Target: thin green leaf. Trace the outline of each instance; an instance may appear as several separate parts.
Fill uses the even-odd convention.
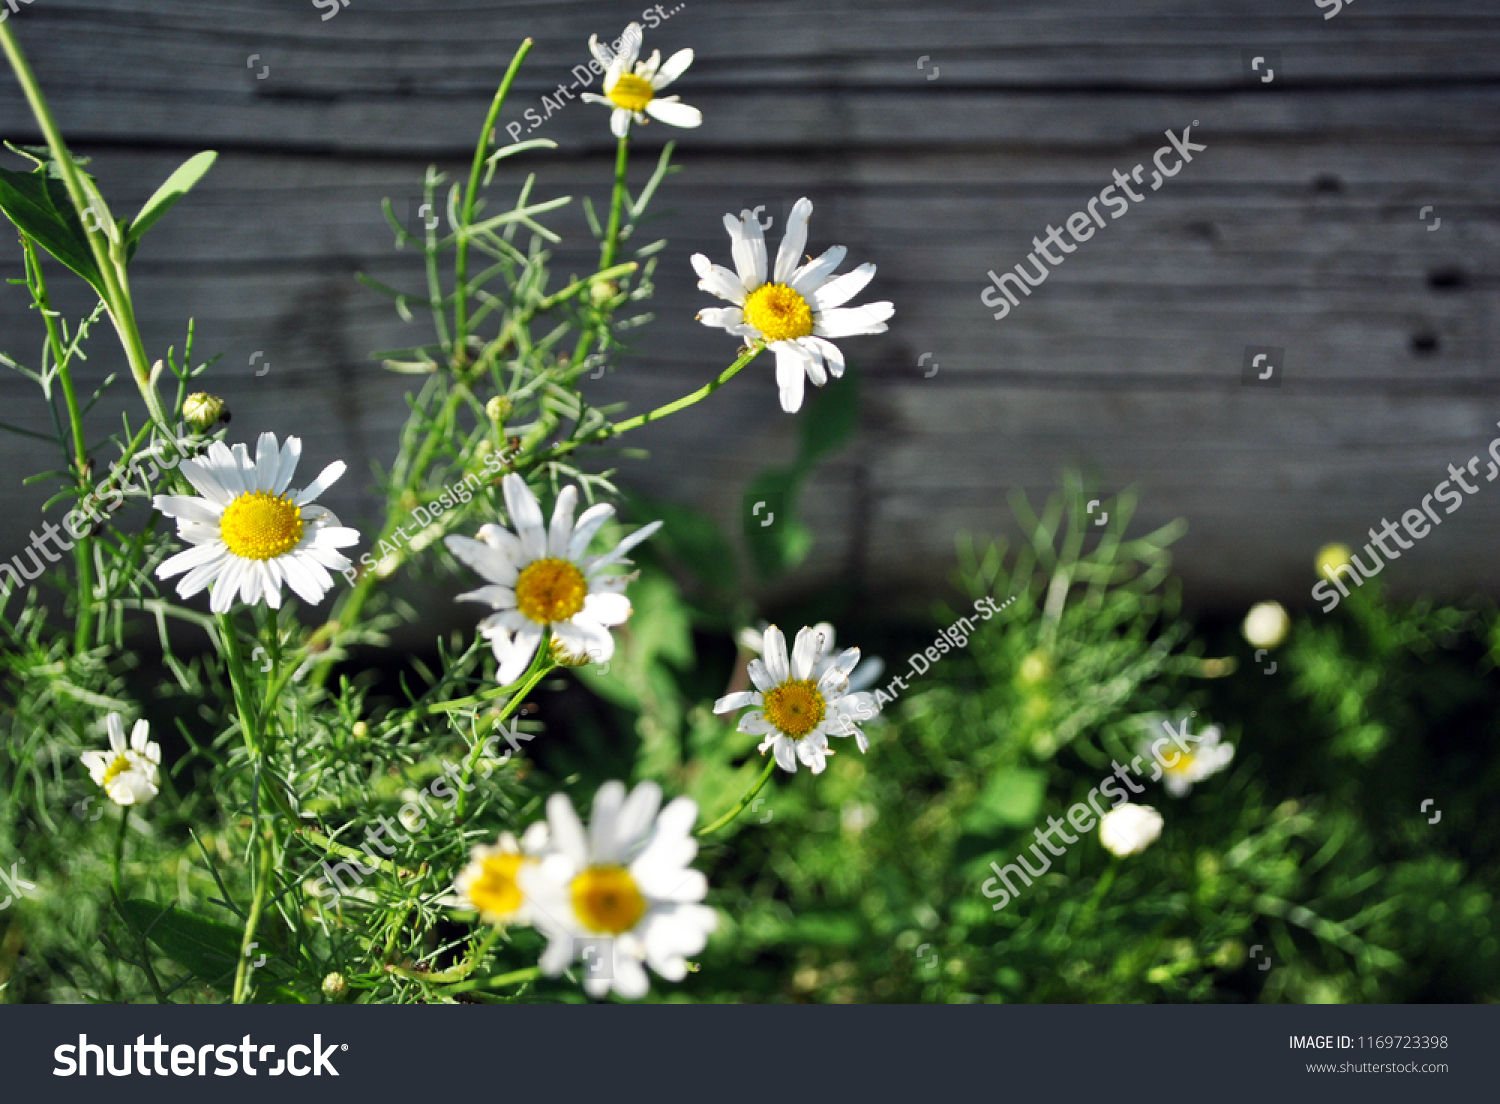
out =
[[[129,227],[128,236],[132,243],[138,242],[147,230],[154,224],[207,173],[217,158],[217,151],[204,151],[189,159],[176,169],[148,200]]]

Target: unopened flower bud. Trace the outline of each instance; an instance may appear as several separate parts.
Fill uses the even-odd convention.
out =
[[[591,663],[591,658],[587,655],[579,655],[565,647],[561,640],[554,636],[549,640],[549,654],[553,661],[561,666],[570,667],[581,667]]]
[[[222,399],[204,392],[196,392],[189,395],[183,403],[182,412],[184,419],[197,430],[202,431],[207,430],[222,419],[226,424],[229,420],[229,414]]]
[[[619,289],[617,284],[612,281],[601,281],[591,284],[589,291],[590,299],[594,306],[599,307],[605,305],[618,294]]]
[[[368,736],[368,726],[366,722],[362,721],[356,721],[352,727],[351,732],[352,736],[357,739],[361,739]]]
[[[341,1001],[347,996],[349,988],[346,978],[340,972],[332,972],[325,977],[321,987],[323,995],[330,1001]]]
[[[485,408],[486,414],[492,421],[498,424],[503,424],[513,411],[513,405],[509,399],[504,396],[496,395],[488,401]]]

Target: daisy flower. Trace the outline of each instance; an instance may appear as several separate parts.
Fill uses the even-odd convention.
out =
[[[583,988],[592,997],[603,997],[612,989],[628,999],[644,996],[650,987],[644,965],[668,981],[680,981],[687,972],[686,956],[698,954],[717,925],[717,913],[701,903],[708,891],[706,876],[689,866],[698,847],[691,833],[698,807],[689,797],[679,797],[660,810],[661,790],[653,781],[642,782],[627,796],[623,782],[608,781],[597,790],[587,833],[566,794],[553,794],[546,806],[552,849],[534,870],[522,869],[520,880],[533,903],[532,920],[550,939],[539,963],[543,973],[555,977],[579,958],[589,965]]]
[[[521,476],[510,472],[501,483],[514,533],[494,523],[480,527],[477,540],[457,535],[446,536],[445,543],[455,556],[486,579],[488,585],[458,596],[457,600],[487,603],[495,612],[478,623],[480,633],[490,640],[499,668],[497,679],[502,686],[517,681],[529,666],[547,629],[565,658],[609,662],[615,647],[609,628],[626,622],[632,610],[623,590],[630,577],[600,575],[606,567],[629,563],[625,554],[660,529],[661,521],[652,522],[623,539],[610,553],[585,557],[590,541],[614,512],[614,506],[596,503],[574,521],[579,491],[573,486],[565,487],[558,496],[549,527],[545,526],[538,501]]]
[[[884,661],[879,657],[871,656],[863,658],[849,674],[847,692],[866,690],[875,685],[884,669]],[[820,622],[812,630],[823,635],[812,678],[819,679],[836,661],[835,650],[836,630],[830,622]],[[745,628],[738,637],[740,644],[757,655],[762,653],[766,623],[762,622],[758,628]]]
[[[766,737],[758,748],[763,754],[770,748],[782,769],[795,773],[799,759],[816,774],[825,770],[829,735],[854,736],[861,753],[868,749],[868,739],[853,721],[869,719],[875,712],[874,697],[867,692],[848,693],[849,675],[859,661],[859,648],[849,648],[817,672],[824,645],[822,632],[810,627],[799,630],[789,661],[784,635],[774,624],[764,631],[761,656],[749,662],[748,673],[757,690],[727,694],[715,703],[714,713],[724,713],[747,706],[760,707],[742,716],[737,730]]]
[[[155,574],[162,580],[187,572],[177,585],[177,594],[187,599],[212,584],[210,606],[214,613],[228,613],[237,594],[248,605],[264,600],[271,609],[280,609],[282,582],[307,603],[317,605],[334,585],[329,570],[344,571],[352,565],[337,549],[357,543],[359,532],[341,525],[336,516],[313,501],[344,474],[345,464],[339,460],[327,466],[312,484],[300,491],[288,491],[301,454],[301,439],[289,436],[279,448],[275,434],[266,431],[259,437],[254,463],[242,443],[229,448],[215,441],[201,460],[183,459],[178,468],[201,496],[156,495],[154,508],[177,521],[179,537],[193,546],[161,563]]]
[[[1149,745],[1142,744],[1144,754],[1159,757],[1164,787],[1174,797],[1185,797],[1194,785],[1225,768],[1234,757],[1234,745],[1220,744],[1221,730],[1219,726],[1212,726],[1198,736],[1186,736],[1187,741],[1194,745],[1191,751],[1182,751],[1179,747],[1163,746],[1159,739],[1155,742],[1162,750],[1152,754]]]
[[[885,301],[850,307],[843,306],[869,283],[877,269],[869,262],[837,277],[831,275],[847,254],[844,246],[833,246],[820,257],[799,265],[807,239],[807,224],[813,204],[804,197],[793,206],[772,270],[759,221],[748,211],[723,217],[731,239],[736,272],[713,264],[704,254],[694,254],[691,264],[700,277],[699,288],[735,305],[701,311],[697,320],[751,341],[765,341],[776,356],[776,373],[783,410],[797,412],[803,400],[805,378],[822,387],[830,376],[840,378],[846,366],[842,352],[830,339],[885,332],[894,307]]]
[[[675,81],[694,61],[693,49],[680,50],[662,64],[659,49],[644,61],[637,61],[642,43],[642,30],[639,24],[632,22],[615,45],[620,48],[618,54],[590,35],[589,48],[598,64],[604,68],[603,96],[585,92],[581,97],[584,101],[602,104],[613,109],[610,122],[611,131],[618,138],[625,138],[632,120],[645,125],[648,116],[679,128],[695,128],[702,123],[700,110],[680,102],[678,96],[659,97],[657,93]]]
[[[527,830],[519,844],[511,832],[503,832],[495,845],[475,845],[471,851],[471,861],[457,876],[454,883],[455,897],[450,903],[459,908],[478,912],[483,921],[492,925],[523,924],[531,922],[529,903],[520,886],[522,868],[533,868],[547,848],[548,836],[547,823],[541,820]]]
[[[1100,843],[1115,856],[1123,858],[1140,852],[1157,839],[1163,826],[1163,818],[1153,807],[1136,805],[1126,802],[1106,813],[1099,823]]]
[[[123,806],[145,804],[159,793],[160,747],[149,739],[149,723],[143,719],[136,721],[127,746],[121,715],[113,712],[106,719],[106,726],[111,746],[109,751],[88,751],[81,754],[80,759],[95,783],[101,786],[112,800]]]

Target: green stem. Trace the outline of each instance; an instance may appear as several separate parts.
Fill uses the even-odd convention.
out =
[[[258,833],[256,837],[260,860],[258,878],[242,938],[239,961],[237,966],[233,994],[233,1004],[244,1004],[248,996],[249,969],[249,956],[270,881],[272,850],[268,840]]]
[[[1111,886],[1121,865],[1121,860],[1117,857],[1111,857],[1110,863],[1106,870],[1100,877],[1090,897],[1079,911],[1078,916],[1079,921],[1086,924],[1092,917]]]
[[[87,445],[82,423],[82,413],[71,376],[70,359],[58,330],[54,313],[51,309],[45,279],[33,241],[23,234],[22,242],[34,300],[41,313],[52,351],[52,358],[68,410],[73,447],[73,465],[80,490],[86,495],[88,490],[88,466]],[[93,622],[92,541],[85,536],[75,540],[74,551],[78,580],[74,654],[81,654],[87,650]]]
[[[430,972],[410,969],[393,965],[383,967],[387,973],[417,981],[440,984],[463,981],[479,964],[499,935],[499,928],[491,928],[480,943],[474,948],[463,963],[447,971]]]
[[[86,213],[91,205],[76,165],[68,151],[38,83],[10,27],[0,22],[0,46],[6,54],[63,177],[63,182],[81,222],[104,287],[102,295],[127,356],[131,370],[151,417],[165,432],[170,433],[170,426],[151,377],[151,371],[135,320],[121,252],[117,264],[109,235],[101,228],[91,228]],[[99,211],[95,217],[107,216],[107,212]]]
[[[487,988],[494,988],[533,981],[541,976],[539,966],[533,966],[501,975],[471,980],[445,987],[442,991],[446,996]]]
[[[259,758],[260,752],[254,721],[255,715],[251,697],[251,684],[246,673],[237,632],[230,613],[216,615],[218,622],[234,696],[247,749],[253,758]]]
[[[626,135],[619,138],[618,143],[610,213],[604,240],[601,247],[601,260],[599,266],[601,270],[610,268],[614,263],[618,250],[620,227],[626,193],[626,178],[628,159],[629,135],[628,129]]]
[[[464,195],[461,223],[455,251],[455,320],[452,358],[455,364],[463,364],[466,360],[468,292],[467,287],[468,255],[468,238],[465,232],[472,223],[483,168],[500,111],[521,65],[534,42],[528,36],[517,50],[491,104],[479,141],[476,146],[467,190]]]
[[[731,822],[747,807],[766,784],[777,765],[774,756],[770,756],[761,774],[755,783],[739,802],[726,814],[711,824],[697,831],[696,836],[705,836],[722,828]]]
[[[728,382],[757,355],[765,348],[765,342],[756,342],[714,380],[686,396],[649,412],[605,428],[594,434],[562,443],[533,458],[534,466],[570,452],[583,445],[602,442],[658,420],[701,401]]]
[[[629,143],[628,130],[626,135],[618,139],[614,181],[612,191],[609,217],[601,247],[600,270],[611,269],[617,254],[624,202],[627,194],[626,185]],[[570,373],[581,369],[585,357],[595,338],[596,330],[589,327],[580,334],[570,366]]]
[[[129,812],[129,806],[122,805],[120,809],[121,815],[112,860],[112,885],[116,898],[123,900],[122,881],[121,871],[126,840]]]
[[[419,872],[410,871],[374,854],[358,850],[336,842],[320,832],[304,826],[296,828],[296,834],[316,845],[330,855],[354,861],[366,867],[372,863],[378,868],[399,879],[408,879],[417,877]]]
[[[473,750],[466,760],[463,774],[460,780],[460,789],[455,815],[455,824],[462,823],[465,818],[468,792],[474,788],[470,783],[474,768],[484,745],[484,736],[490,728],[504,723],[541,679],[556,666],[546,654],[548,643],[545,639],[540,647],[537,664],[493,720],[480,735]]]

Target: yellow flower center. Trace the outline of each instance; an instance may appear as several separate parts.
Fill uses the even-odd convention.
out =
[[[518,871],[525,857],[520,854],[503,853],[489,856],[482,860],[482,873],[468,886],[468,896],[484,912],[506,917],[519,909],[523,902],[523,896],[517,881]]]
[[[812,334],[814,326],[811,309],[806,300],[789,286],[783,284],[769,283],[757,289],[747,297],[743,310],[745,321],[757,329],[768,340],[772,342],[799,338]]]
[[[764,696],[764,713],[768,721],[783,734],[796,738],[806,736],[824,719],[826,709],[825,702],[811,679],[789,681],[773,689]]]
[[[580,922],[588,931],[618,935],[634,928],[646,911],[646,902],[628,871],[620,865],[591,866],[573,879],[571,886],[572,905]]]
[[[302,538],[304,525],[300,510],[287,496],[279,496],[266,491],[258,491],[240,495],[225,509],[220,522],[221,536],[231,552],[239,557],[257,560],[269,560],[289,552],[299,544]]]
[[[514,587],[518,606],[524,616],[538,624],[547,624],[566,621],[582,610],[588,593],[587,581],[577,566],[567,560],[547,558],[535,561],[522,570]]]
[[[117,755],[107,768],[103,777],[101,785],[107,789],[110,783],[119,775],[129,770],[131,765],[127,755],[122,753]]]
[[[632,112],[641,112],[654,97],[654,90],[647,80],[631,74],[623,74],[608,95],[609,99],[619,107]]]
[[[1180,756],[1170,767],[1163,763],[1163,768],[1166,773],[1173,774],[1186,774],[1191,768],[1196,756],[1193,752],[1179,752]]]

